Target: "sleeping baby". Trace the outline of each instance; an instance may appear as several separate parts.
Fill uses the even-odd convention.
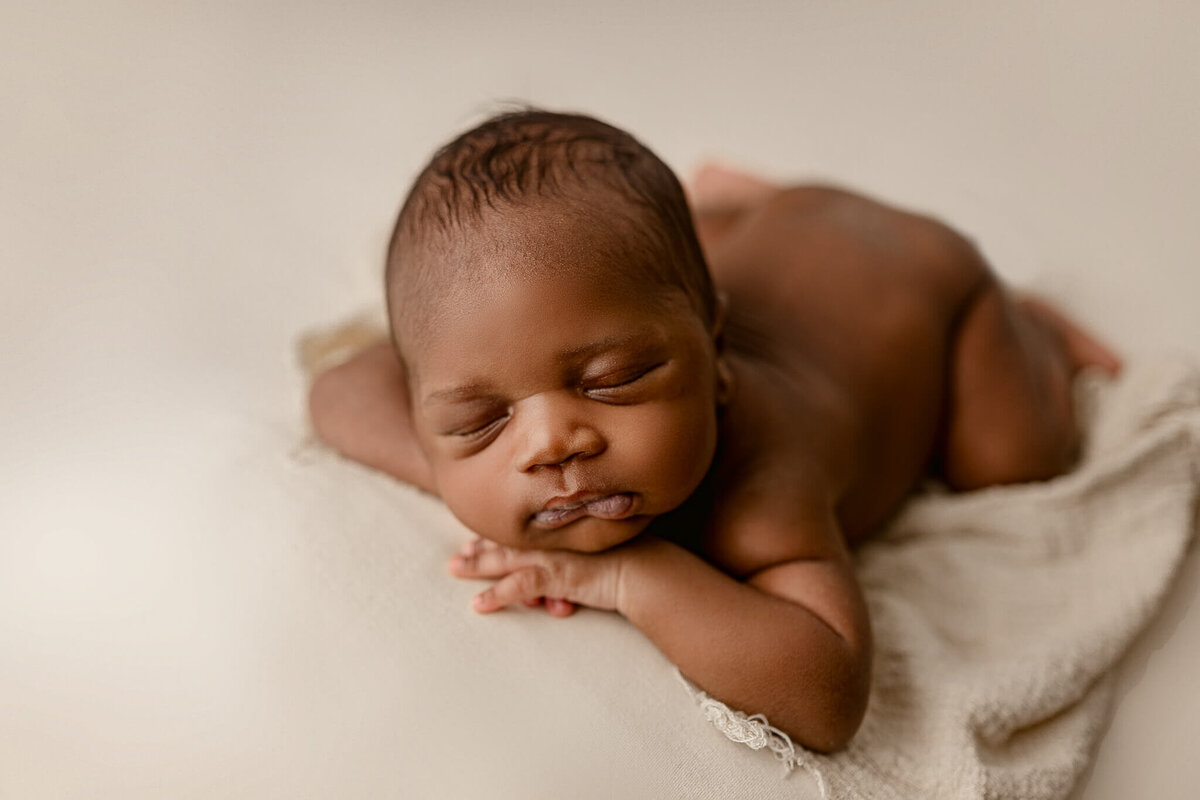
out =
[[[1120,364],[1110,351],[1044,301],[1014,297],[965,238],[937,221],[823,185],[782,188],[720,169],[704,170],[690,188],[692,207],[673,171],[631,135],[590,117],[530,110],[496,116],[441,148],[418,177],[399,215],[387,258],[386,293],[392,336],[317,377],[309,406],[317,434],[342,453],[435,494],[478,537],[449,562],[454,576],[492,581],[472,602],[482,614],[524,603],[563,618],[579,605],[619,612],[644,633],[695,685],[732,706],[761,714],[808,748],[832,752],[849,742],[864,715],[871,673],[872,631],[848,550],[883,526],[919,483],[930,476],[957,490],[1050,478],[1072,467],[1079,439],[1071,395],[1072,375],[1086,365],[1116,373]]]

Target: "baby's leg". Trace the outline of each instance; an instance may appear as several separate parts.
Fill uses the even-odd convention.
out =
[[[1077,456],[1079,437],[1071,387],[1073,377],[1082,367],[1095,366],[1115,374],[1121,366],[1115,354],[1043,300],[1013,298],[998,280],[989,275],[969,300],[951,346],[947,427],[942,463],[943,478],[954,488],[964,490],[990,485],[1052,478],[1069,469]]]

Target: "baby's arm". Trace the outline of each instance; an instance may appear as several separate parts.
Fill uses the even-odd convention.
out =
[[[345,456],[380,470],[427,491],[435,491],[428,461],[419,447],[411,423],[408,393],[403,371],[391,345],[386,339],[369,346],[346,362],[318,375],[309,392],[309,410],[314,430],[321,439]]]
[[[794,560],[758,572],[745,582],[737,581],[677,547],[662,543],[648,555],[630,562],[623,580],[620,611],[648,636],[687,677],[716,698],[748,713],[763,713],[775,725],[812,750],[830,751],[842,748],[856,732],[866,708],[870,680],[871,640],[865,607],[847,557]]]
[[[833,544],[825,552],[762,569],[742,583],[680,547],[653,536],[598,554],[513,550],[486,542],[451,561],[451,570],[460,577],[500,579],[476,598],[475,609],[486,612],[543,596],[562,597],[579,604],[619,611],[648,636],[685,675],[711,695],[750,713],[760,713],[807,747],[828,752],[844,746],[856,730],[865,711],[870,679],[871,641],[867,612],[833,519],[816,523],[830,529],[809,539]]]

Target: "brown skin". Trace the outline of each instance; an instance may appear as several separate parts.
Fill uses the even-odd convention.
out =
[[[1073,372],[1089,363],[1114,372],[1120,365],[1105,348],[1043,302],[1014,302],[968,242],[941,224],[838,190],[810,186],[780,191],[764,184],[727,209],[699,213],[697,229],[729,311],[713,328],[703,324],[682,295],[655,298],[614,278],[582,242],[605,233],[597,226],[563,231],[560,218],[535,210],[486,220],[478,232],[494,246],[462,250],[462,258],[501,259],[503,267],[442,295],[420,344],[406,347],[410,383],[384,342],[317,379],[309,399],[316,432],[341,452],[441,496],[459,518],[481,536],[450,562],[453,575],[496,580],[473,601],[482,613],[523,602],[565,617],[578,604],[619,611],[648,636],[691,680],[732,706],[763,714],[807,747],[829,751],[845,746],[865,714],[871,667],[871,629],[847,548],[881,527],[923,477],[933,472],[958,489],[1051,477],[1070,467],[1078,439],[1068,389]]]

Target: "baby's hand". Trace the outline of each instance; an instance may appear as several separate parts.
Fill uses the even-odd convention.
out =
[[[595,554],[586,554],[564,551],[523,550],[506,547],[481,538],[466,544],[449,563],[450,573],[461,578],[497,579],[494,584],[473,598],[472,605],[477,612],[486,613],[499,610],[519,602],[533,607],[544,603],[547,611],[555,616],[564,617],[573,613],[576,604],[604,610],[616,610],[617,604],[621,557],[620,548]]]

